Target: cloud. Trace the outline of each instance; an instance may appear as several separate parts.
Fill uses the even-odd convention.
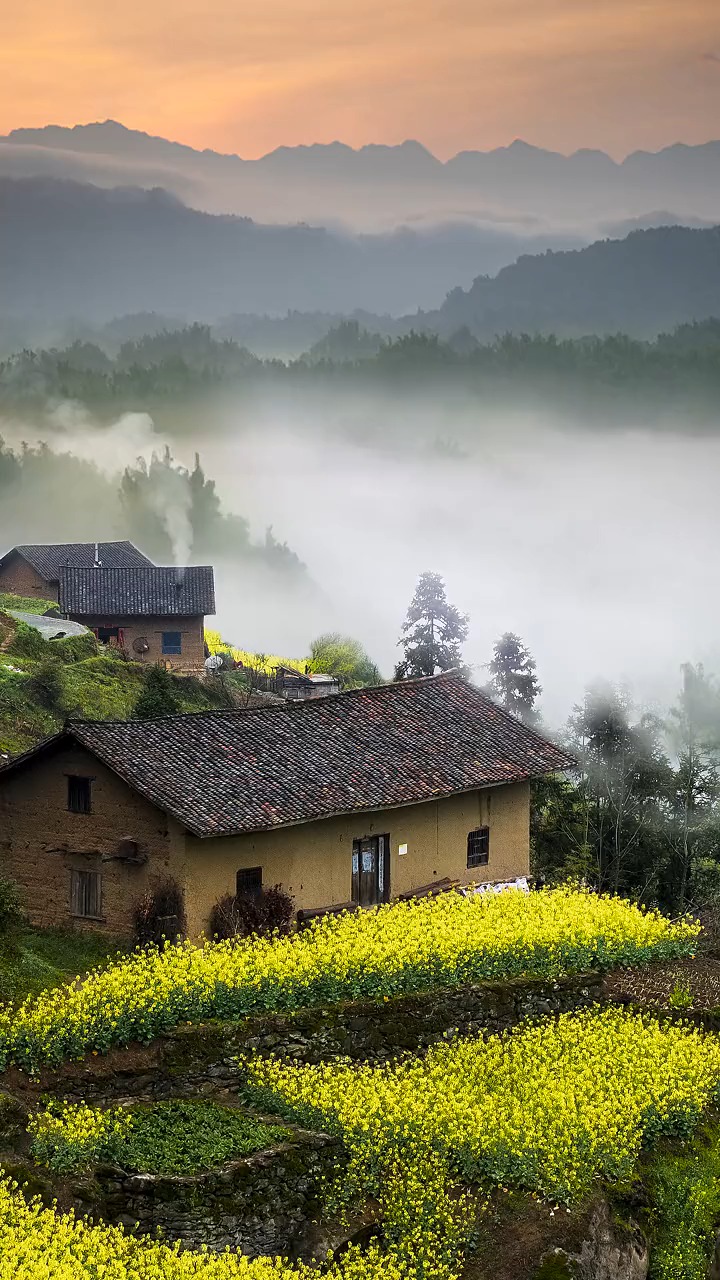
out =
[[[720,55],[711,51],[706,51],[701,54],[701,60],[715,64],[720,64]]]

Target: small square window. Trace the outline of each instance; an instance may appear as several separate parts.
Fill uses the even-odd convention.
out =
[[[68,776],[68,788],[67,807],[70,812],[86,814],[91,813],[91,779],[86,777]]]
[[[182,649],[182,638],[180,632],[172,631],[162,633],[162,655],[175,656],[181,655]]]
[[[262,891],[262,867],[251,868],[238,870],[236,874],[236,896],[258,896]]]
[[[101,877],[100,872],[72,870],[71,875],[71,911],[74,916],[85,918],[97,919],[101,918]]]
[[[467,842],[467,868],[487,865],[489,861],[489,827],[482,827],[469,832]]]

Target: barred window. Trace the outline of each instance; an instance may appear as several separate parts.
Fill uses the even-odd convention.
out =
[[[181,632],[177,631],[162,632],[162,653],[169,656],[176,655],[181,655],[182,649],[182,637]]]
[[[84,871],[72,870],[71,875],[71,911],[74,916],[85,918],[100,919],[102,912],[101,889],[101,873],[94,871]]]
[[[262,867],[256,867],[238,870],[236,874],[236,895],[258,896],[262,891]]]
[[[489,861],[489,827],[485,826],[469,832],[467,840],[467,868],[487,865]]]

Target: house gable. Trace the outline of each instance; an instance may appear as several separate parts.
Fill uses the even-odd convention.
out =
[[[150,885],[170,874],[181,874],[184,863],[184,833],[177,823],[121,780],[114,771],[67,734],[60,734],[19,758],[0,774],[0,871],[20,884],[29,918],[35,925],[48,926],[72,922],[100,927],[106,922],[110,933],[131,934],[135,904]],[[78,872],[96,877],[102,908],[99,919],[90,921],[74,918],[73,894]]]

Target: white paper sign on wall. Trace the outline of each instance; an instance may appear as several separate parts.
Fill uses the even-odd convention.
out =
[[[398,852],[399,856],[405,856],[408,851],[408,847],[407,842],[403,844],[399,845]]]

